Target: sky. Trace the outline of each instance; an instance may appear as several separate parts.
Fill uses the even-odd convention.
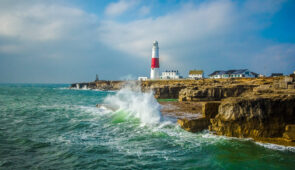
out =
[[[258,73],[268,75],[275,72],[290,74],[295,70],[295,0],[287,0],[175,0],[63,0],[0,0],[0,83],[67,83],[89,81],[94,80],[97,73],[100,79],[112,80],[135,79],[139,76],[149,76],[153,41],[158,39],[160,50],[160,70],[179,70],[182,76],[187,77],[190,69],[203,69],[206,76],[216,70],[245,69]]]

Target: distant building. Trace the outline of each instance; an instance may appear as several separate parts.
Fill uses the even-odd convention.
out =
[[[259,74],[258,77],[267,77],[265,75],[261,74]]]
[[[270,77],[276,77],[283,76],[283,73],[272,73]]]
[[[148,77],[138,77],[139,82],[140,81],[144,81],[148,80]]]
[[[216,71],[210,74],[209,77],[212,78],[233,78],[246,77],[250,77],[255,78],[253,77],[258,77],[258,74],[253,72],[251,72],[247,69],[238,69],[240,70],[236,70],[220,71]]]
[[[189,72],[189,76],[188,77],[192,79],[199,79],[204,78],[204,74],[203,70],[190,70]]]
[[[182,78],[179,74],[178,70],[170,70],[172,71],[168,71],[162,72],[162,74],[160,78],[163,79],[178,79]]]
[[[96,73],[96,77],[95,82],[99,81],[99,78],[97,74]]]

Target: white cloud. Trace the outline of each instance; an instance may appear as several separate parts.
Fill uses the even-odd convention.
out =
[[[139,11],[139,15],[144,16],[148,15],[150,12],[150,7],[146,6],[144,6],[140,8]]]
[[[235,18],[232,12],[233,6],[229,1],[224,1],[222,2],[218,2],[206,3],[196,7],[197,6],[187,5],[180,10],[154,19],[152,18],[137,20],[127,23],[120,23],[112,21],[104,21],[98,29],[100,36],[100,40],[113,48],[137,57],[146,57],[150,55],[151,45],[154,40],[158,40],[160,44],[160,48],[165,46],[166,50],[161,52],[161,56],[168,56],[173,57],[172,50],[169,55],[169,49],[177,50],[183,47],[187,44],[198,39],[200,41],[206,38],[216,36],[221,33],[229,32],[228,28]]]
[[[294,70],[295,64],[295,44],[274,44],[276,45],[271,45],[265,48],[253,56],[253,60],[252,65],[253,69],[259,70],[260,71],[265,74],[268,74],[272,72],[284,72],[288,74],[292,73],[287,71],[292,70]]]
[[[105,14],[109,16],[117,16],[125,12],[131,8],[135,5],[136,5],[137,1],[135,0],[119,0],[119,1],[114,3],[110,3],[106,8],[105,10]]]
[[[0,39],[0,52],[9,53],[20,53],[31,50],[36,51],[37,46],[42,44],[46,46],[50,45],[52,49],[53,43],[57,44],[62,41],[67,42],[66,44],[72,44],[80,41],[82,42],[89,41],[86,39],[94,36],[97,23],[97,17],[91,14],[86,13],[79,8],[63,6],[58,4],[38,3],[28,5],[25,3],[21,5],[14,5],[6,4],[5,8],[0,10],[0,35],[2,42]]]
[[[68,32],[70,32],[77,27],[79,27],[83,24],[90,24],[91,20],[95,20],[95,17],[89,14],[85,13],[80,9],[51,4],[35,4],[27,8],[11,7],[9,11],[7,10],[0,12],[0,36],[15,37],[21,40],[38,41],[44,41],[57,40],[64,37],[68,35]]]

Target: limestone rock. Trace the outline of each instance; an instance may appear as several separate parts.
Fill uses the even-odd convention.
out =
[[[267,96],[258,96],[246,97],[230,98],[223,100],[219,108],[218,113],[215,118],[210,120],[212,124],[209,128],[210,130],[215,131],[218,135],[222,135],[238,137],[251,137],[256,138],[263,137],[267,138],[272,137],[282,137],[285,130],[285,126],[288,124],[295,124],[295,95],[269,95]]]
[[[164,86],[162,87],[152,87],[148,90],[153,90],[154,92],[154,94],[155,98],[162,99],[177,99],[179,96],[179,91],[185,87],[181,86]]]
[[[187,117],[185,118],[179,118],[178,121],[177,121],[180,126],[184,129],[191,132],[198,132],[203,130],[208,129],[208,128],[210,124],[210,118],[214,118],[215,116],[218,112],[218,107],[220,104],[220,102],[202,102],[202,117],[192,118]]]
[[[231,97],[236,97],[240,96],[244,93],[246,92],[253,91],[253,88],[257,86],[255,85],[236,85],[232,86],[207,86],[197,87],[187,88],[180,90],[179,95],[179,101],[209,101],[220,100],[224,98]]]
[[[191,132],[198,132],[203,130],[208,129],[209,123],[210,125],[210,120],[206,118],[193,119],[189,119],[183,118],[185,119],[178,119],[177,123],[184,129]]]
[[[214,117],[218,114],[218,110],[220,103],[221,102],[212,101],[214,102],[203,102],[202,105],[202,111],[203,117],[205,117],[209,119],[214,118],[216,118]]]
[[[283,137],[288,140],[293,141],[295,141],[295,124],[291,124],[293,125],[286,125],[285,130],[284,134],[283,132]]]

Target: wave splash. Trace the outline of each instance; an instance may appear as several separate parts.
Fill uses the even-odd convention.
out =
[[[154,97],[153,93],[152,92],[148,92],[144,93],[139,90],[139,88],[130,87],[126,87],[120,90],[114,95],[107,96],[104,101],[104,103],[112,106],[119,109],[115,110],[117,111],[121,111],[119,110],[125,111],[130,115],[140,119],[141,122],[147,124],[153,124],[160,123],[162,119],[162,116],[160,110],[160,105]]]

